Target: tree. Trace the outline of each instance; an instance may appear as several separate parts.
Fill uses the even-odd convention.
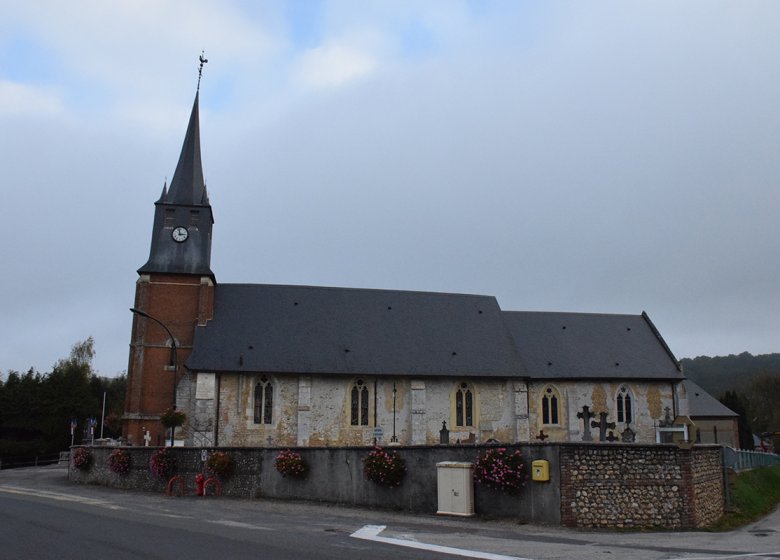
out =
[[[772,433],[780,431],[780,375],[765,374],[755,379],[748,389],[749,410],[752,424],[757,433]]]
[[[741,396],[735,391],[727,391],[719,398],[720,402],[739,415],[738,420],[738,444],[741,449],[753,449],[753,436],[746,404],[745,398]]]
[[[119,435],[116,422],[123,412],[126,377],[106,378],[97,376],[92,369],[92,361],[95,355],[94,340],[90,337],[73,345],[69,357],[58,361],[50,373],[42,375],[31,369],[23,375],[13,371],[8,372],[6,381],[0,385],[0,458],[12,455],[25,455],[52,454],[68,447],[70,443],[69,425],[72,418],[76,418],[82,428],[85,418],[100,418],[102,411],[102,398],[106,395],[106,415],[112,418],[106,424],[109,428],[109,435]]]

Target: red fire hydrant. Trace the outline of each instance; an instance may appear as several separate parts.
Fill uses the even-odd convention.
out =
[[[197,495],[200,496],[204,496],[204,492],[205,480],[206,480],[203,474],[199,474],[195,476],[195,481],[197,489]]]

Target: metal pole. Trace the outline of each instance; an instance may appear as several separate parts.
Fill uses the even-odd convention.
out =
[[[172,410],[176,410],[176,379],[178,362],[177,361],[177,348],[175,338],[167,326],[157,319],[140,310],[134,308],[130,308],[131,312],[140,316],[151,320],[155,322],[163,328],[171,339],[173,374],[172,399]],[[170,446],[173,447],[174,443],[174,433],[175,429],[172,425],[171,432]]]
[[[101,423],[101,427],[100,438],[103,439],[104,433],[104,429],[105,411],[106,397],[106,393],[104,390],[103,401],[102,410]]]
[[[390,442],[397,442],[396,429],[396,397],[397,391],[396,386],[396,382],[394,381],[392,393],[393,393],[393,434]]]

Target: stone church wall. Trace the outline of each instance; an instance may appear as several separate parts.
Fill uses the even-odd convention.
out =
[[[686,451],[671,445],[565,444],[525,444],[507,447],[520,449],[530,474],[532,460],[543,459],[550,463],[550,482],[529,481],[518,496],[513,496],[474,484],[475,512],[481,516],[517,519],[522,522],[563,525],[587,528],[658,528],[681,529],[707,526],[723,515],[723,482],[719,446],[703,446]],[[444,461],[474,462],[480,452],[494,446],[476,445],[453,445],[448,446],[402,446],[394,448],[406,462],[407,472],[402,484],[395,488],[384,488],[366,480],[362,472],[362,461],[371,447],[301,447],[296,449],[310,464],[309,476],[301,480],[284,478],[275,469],[275,459],[282,448],[218,448],[230,453],[236,461],[236,473],[223,484],[224,495],[254,499],[292,499],[435,514],[438,504],[436,463]],[[127,447],[133,456],[131,472],[125,476],[115,475],[105,465],[112,447],[92,447],[94,461],[88,472],[69,468],[70,481],[162,493],[166,491],[166,481],[152,477],[148,468],[149,458],[158,447]],[[190,494],[194,493],[194,477],[204,470],[203,457],[210,449],[184,447],[174,449],[178,464],[178,473],[186,479]]]
[[[594,421],[598,421],[600,412],[607,412],[606,422],[614,422],[613,435],[618,438],[629,425],[623,422],[618,422],[616,407],[616,398],[621,387],[626,387],[632,403],[632,421],[629,426],[635,433],[635,443],[655,443],[655,427],[664,417],[666,407],[674,411],[674,397],[672,384],[664,382],[621,381],[597,382],[586,380],[557,380],[535,381],[528,383],[529,421],[532,438],[538,438],[541,429],[547,442],[586,441],[583,421],[578,415],[584,406],[588,406]],[[542,415],[542,399],[548,387],[553,390],[558,400],[559,412],[559,422],[555,425],[544,425]],[[593,442],[599,441],[599,428],[589,427]]]
[[[435,378],[421,379],[406,378],[384,379],[367,376],[352,377],[279,375],[266,377],[274,386],[273,422],[267,425],[254,423],[254,387],[262,376],[239,374],[221,374],[218,381],[219,409],[217,420],[219,445],[266,447],[291,446],[361,446],[373,444],[375,426],[381,429],[383,442],[389,442],[394,432],[400,445],[434,445],[439,443],[442,423],[446,422],[452,442],[484,443],[490,439],[504,443],[516,442],[521,434],[517,434],[515,392],[512,381],[483,379],[466,383],[474,395],[473,423],[467,426],[456,426],[454,394],[462,381]],[[350,390],[358,379],[368,388],[368,421],[366,425],[352,425],[350,415]]]

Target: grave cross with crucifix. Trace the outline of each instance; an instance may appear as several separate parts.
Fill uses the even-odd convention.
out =
[[[612,439],[607,437],[607,430],[614,430],[617,425],[613,422],[608,422],[607,420],[608,412],[600,412],[599,415],[600,418],[598,422],[596,421],[591,421],[591,427],[595,428],[599,428],[599,441],[614,441],[617,439],[614,434],[610,434]]]

